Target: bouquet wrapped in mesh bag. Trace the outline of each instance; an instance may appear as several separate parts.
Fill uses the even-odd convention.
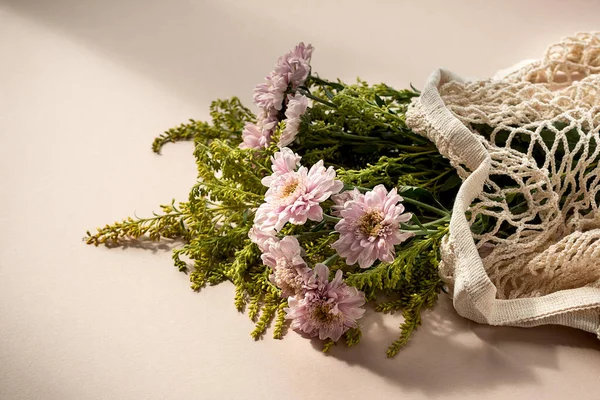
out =
[[[463,316],[480,323],[528,327],[546,324],[560,324],[600,334],[600,167],[600,33],[580,33],[550,47],[542,60],[529,63],[498,79],[467,82],[450,72],[440,69],[431,75],[421,95],[407,111],[407,125],[435,143],[440,153],[448,158],[463,180],[454,203],[449,232],[441,247],[440,273],[450,289],[456,310]]]
[[[234,305],[257,325],[250,335],[257,340],[271,328],[273,338],[281,338],[290,328],[306,336],[322,340],[325,352],[341,341],[351,347],[361,341],[365,312],[403,313],[397,339],[386,349],[389,358],[397,354],[421,323],[422,311],[434,305],[440,292],[448,288],[459,314],[483,324],[528,326],[557,323],[598,333],[600,316],[600,213],[598,209],[600,184],[600,36],[583,33],[552,47],[542,61],[530,63],[499,79],[467,83],[443,69],[433,74],[421,93],[414,88],[397,90],[387,84],[348,83],[319,76],[311,67],[313,46],[301,43],[278,59],[271,73],[254,89],[254,110],[245,107],[237,97],[212,102],[209,122],[193,120],[165,132],[152,143],[156,154],[169,142],[192,140],[198,176],[186,199],[161,206],[162,211],[147,218],[127,218],[86,234],[87,244],[126,245],[132,240],[173,241],[173,264],[188,275],[194,290],[230,281],[235,287]]]

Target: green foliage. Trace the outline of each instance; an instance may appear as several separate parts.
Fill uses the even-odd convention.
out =
[[[360,328],[351,328],[343,334],[343,339],[347,347],[351,347],[359,343],[362,337],[362,332]],[[322,353],[327,353],[337,344],[333,340],[329,339],[323,343]]]
[[[122,221],[111,225],[107,225],[103,228],[99,228],[96,234],[92,235],[89,231],[86,232],[87,236],[85,239],[86,243],[95,245],[104,244],[109,246],[114,245],[118,245],[120,240],[126,237],[132,239],[137,239],[143,236],[147,236],[154,241],[158,241],[162,238],[174,239],[177,238],[189,238],[189,232],[184,223],[184,215],[186,207],[186,203],[180,203],[179,208],[175,205],[175,200],[169,205],[162,205],[160,206],[164,214],[153,213],[154,216],[149,218],[138,218],[134,219],[130,217]]]
[[[319,156],[323,150],[335,145],[340,150],[332,153],[324,160],[334,165],[353,168],[365,166],[369,161],[375,161],[383,155],[393,155],[403,148],[412,152],[419,150],[435,150],[433,144],[426,139],[413,133],[406,125],[404,115],[411,98],[417,96],[417,93],[409,90],[397,91],[383,84],[371,86],[361,81],[354,85],[345,85],[341,83],[333,83],[313,77],[314,86],[312,94],[308,87],[300,90],[315,101],[313,106],[303,117],[295,148],[311,164],[319,160]]]
[[[337,343],[330,339],[327,339],[323,344],[322,352],[324,353],[328,353],[336,344]]]
[[[362,331],[358,328],[351,328],[344,334],[344,338],[345,342],[348,347],[351,347],[359,343],[362,336]]]
[[[286,314],[284,310],[288,305],[287,300],[283,300],[279,305],[277,310],[277,314],[273,331],[273,337],[276,339],[280,339],[284,336],[287,326],[287,321],[285,318]]]
[[[257,325],[251,336],[258,339],[266,330],[273,317],[277,316],[273,335],[279,339],[283,334],[285,326],[285,315],[283,309],[287,301],[279,297],[279,290],[268,281],[269,270],[261,263],[259,250],[248,238],[248,233],[253,221],[253,212],[263,201],[266,189],[259,180],[271,171],[267,167],[272,151],[258,152],[238,148],[244,123],[254,120],[254,116],[234,98],[227,101],[214,101],[211,107],[212,124],[201,122],[192,122],[169,131],[155,140],[153,147],[157,153],[166,142],[191,139],[195,141],[195,155],[198,172],[198,182],[192,187],[187,201],[162,207],[164,214],[156,214],[151,218],[128,218],[124,221],[100,228],[95,234],[88,233],[86,240],[88,244],[118,244],[147,235],[153,240],[167,238],[184,240],[183,246],[173,250],[174,265],[181,271],[189,272],[192,290],[199,290],[205,286],[230,281],[236,286],[234,304],[239,311],[248,306],[248,315]]]
[[[421,322],[420,315],[423,309],[434,305],[443,286],[437,271],[439,260],[439,248],[442,238],[447,232],[447,227],[441,227],[428,237],[416,237],[405,243],[398,249],[395,260],[391,263],[381,263],[367,270],[351,274],[346,279],[346,283],[364,292],[368,300],[374,301],[378,295],[382,293],[393,299],[380,303],[374,309],[379,312],[388,313],[403,310],[404,321],[400,328],[401,332],[400,337],[388,349],[387,355],[392,358],[408,341],[412,333],[417,329]]]
[[[404,115],[411,98],[419,94],[413,90],[399,91],[383,84],[372,86],[360,81],[354,85],[326,81],[312,75],[304,87],[297,89],[314,100],[313,105],[302,118],[298,138],[290,147],[303,156],[302,165],[309,166],[321,159],[327,164],[335,166],[339,177],[349,189],[355,187],[366,190],[382,183],[389,188],[397,187],[408,209],[416,215],[414,224],[402,228],[415,233],[415,237],[397,248],[397,256],[393,263],[379,263],[366,270],[347,265],[330,246],[339,237],[333,228],[338,219],[329,215],[321,222],[310,222],[301,226],[287,224],[278,234],[296,236],[305,252],[304,258],[311,266],[324,261],[332,272],[342,269],[347,283],[364,292],[368,302],[383,294],[390,299],[376,306],[376,311],[387,312],[402,310],[405,320],[400,329],[400,338],[388,348],[388,356],[395,355],[419,325],[421,310],[433,305],[443,285],[436,271],[439,260],[439,243],[446,232],[452,201],[458,182],[454,170],[429,141],[413,133],[405,124]],[[173,262],[178,269],[189,274],[192,289],[197,290],[226,281],[232,282],[235,287],[234,305],[238,310],[246,312],[256,326],[250,335],[255,339],[261,338],[272,324],[272,337],[281,338],[287,332],[286,301],[270,280],[271,269],[262,264],[260,249],[248,239],[256,208],[263,202],[266,189],[260,180],[271,173],[271,156],[277,149],[276,142],[285,125],[282,121],[274,133],[271,146],[263,151],[240,149],[241,133],[246,123],[255,121],[255,116],[236,99],[214,101],[211,106],[212,123],[193,121],[169,130],[154,141],[153,150],[158,153],[165,143],[193,139],[198,178],[186,201],[161,207],[163,212],[147,219],[131,218],[101,228],[86,237],[87,244],[118,244],[146,236],[153,240],[180,239],[184,243],[173,251]],[[362,336],[361,329],[349,329],[342,338],[348,347],[357,344]],[[330,214],[333,202],[329,200],[321,204],[326,213]],[[324,351],[328,351],[335,343],[324,342]]]
[[[405,113],[411,99],[419,94],[413,90],[396,90],[384,84],[371,86],[360,80],[354,85],[346,85],[340,82],[331,82],[311,76],[312,89],[306,87],[300,90],[313,99],[314,104],[303,117],[294,147],[306,163],[312,164],[322,159],[327,163],[336,167],[339,176],[345,183],[370,188],[381,183],[389,187],[410,185],[427,189],[448,208],[452,206],[458,187],[461,181],[453,167],[437,150],[434,144],[427,139],[412,132],[405,124]]]
[[[214,139],[220,139],[229,141],[233,145],[241,143],[241,132],[246,122],[254,122],[255,118],[251,111],[242,105],[240,101],[236,96],[228,100],[217,100],[212,102],[210,108],[210,114],[212,118],[212,124],[191,119],[190,118],[189,122],[168,130],[154,140],[152,147],[154,152],[159,153],[166,143],[173,142],[191,140],[207,144]]]

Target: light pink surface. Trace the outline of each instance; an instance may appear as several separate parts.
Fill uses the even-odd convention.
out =
[[[600,380],[600,342],[591,334],[555,327],[526,329],[484,327],[459,318],[444,296],[412,342],[395,360],[385,359],[385,348],[397,335],[400,316],[371,315],[364,320],[365,340],[354,349],[336,348],[330,356],[321,355],[317,345],[291,332],[282,342],[268,338],[255,343],[248,337],[252,326],[246,316],[234,312],[232,285],[224,284],[196,294],[189,290],[187,277],[173,269],[168,250],[92,248],[80,242],[85,230],[135,213],[143,217],[173,197],[184,199],[195,178],[191,144],[168,145],[160,158],[149,151],[153,137],[190,117],[206,119],[209,100],[238,94],[249,105],[254,84],[261,81],[277,57],[301,39],[315,45],[313,68],[324,76],[351,80],[357,75],[372,82],[385,81],[395,86],[422,85],[430,71],[442,66],[468,77],[486,77],[523,59],[539,57],[547,45],[575,31],[598,29],[600,3],[592,1],[510,1],[486,2],[464,1],[307,1],[290,3],[279,1],[154,1],[0,0],[0,359],[0,399],[299,399],[432,398],[455,399],[597,399]]]

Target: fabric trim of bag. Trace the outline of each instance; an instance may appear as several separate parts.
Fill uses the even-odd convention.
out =
[[[497,299],[497,290],[485,270],[469,226],[465,213],[475,198],[482,192],[484,184],[489,175],[491,157],[482,143],[447,107],[440,95],[439,88],[447,82],[463,82],[461,78],[448,71],[441,69],[434,72],[428,80],[420,96],[410,107],[407,114],[407,123],[413,130],[427,137],[436,144],[441,154],[449,158],[464,179],[455,201],[450,227],[450,232],[445,245],[452,247],[451,254],[442,254],[441,275],[454,274],[449,282],[455,308],[460,315],[479,323],[527,327],[548,324],[556,324],[568,326],[599,334],[600,330],[600,289],[587,287],[564,290],[538,297],[509,299]],[[464,173],[465,168],[471,172]]]

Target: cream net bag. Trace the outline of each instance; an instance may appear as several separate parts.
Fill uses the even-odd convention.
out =
[[[455,202],[449,234],[444,240],[440,272],[451,292],[456,310],[460,315],[480,323],[526,327],[547,324],[560,324],[600,334],[600,137],[600,33],[582,33],[565,39],[549,48],[542,60],[527,64],[500,79],[468,82],[445,70],[438,70],[431,75],[421,95],[407,112],[407,123],[412,129],[433,141],[441,153],[449,159],[463,180]]]

